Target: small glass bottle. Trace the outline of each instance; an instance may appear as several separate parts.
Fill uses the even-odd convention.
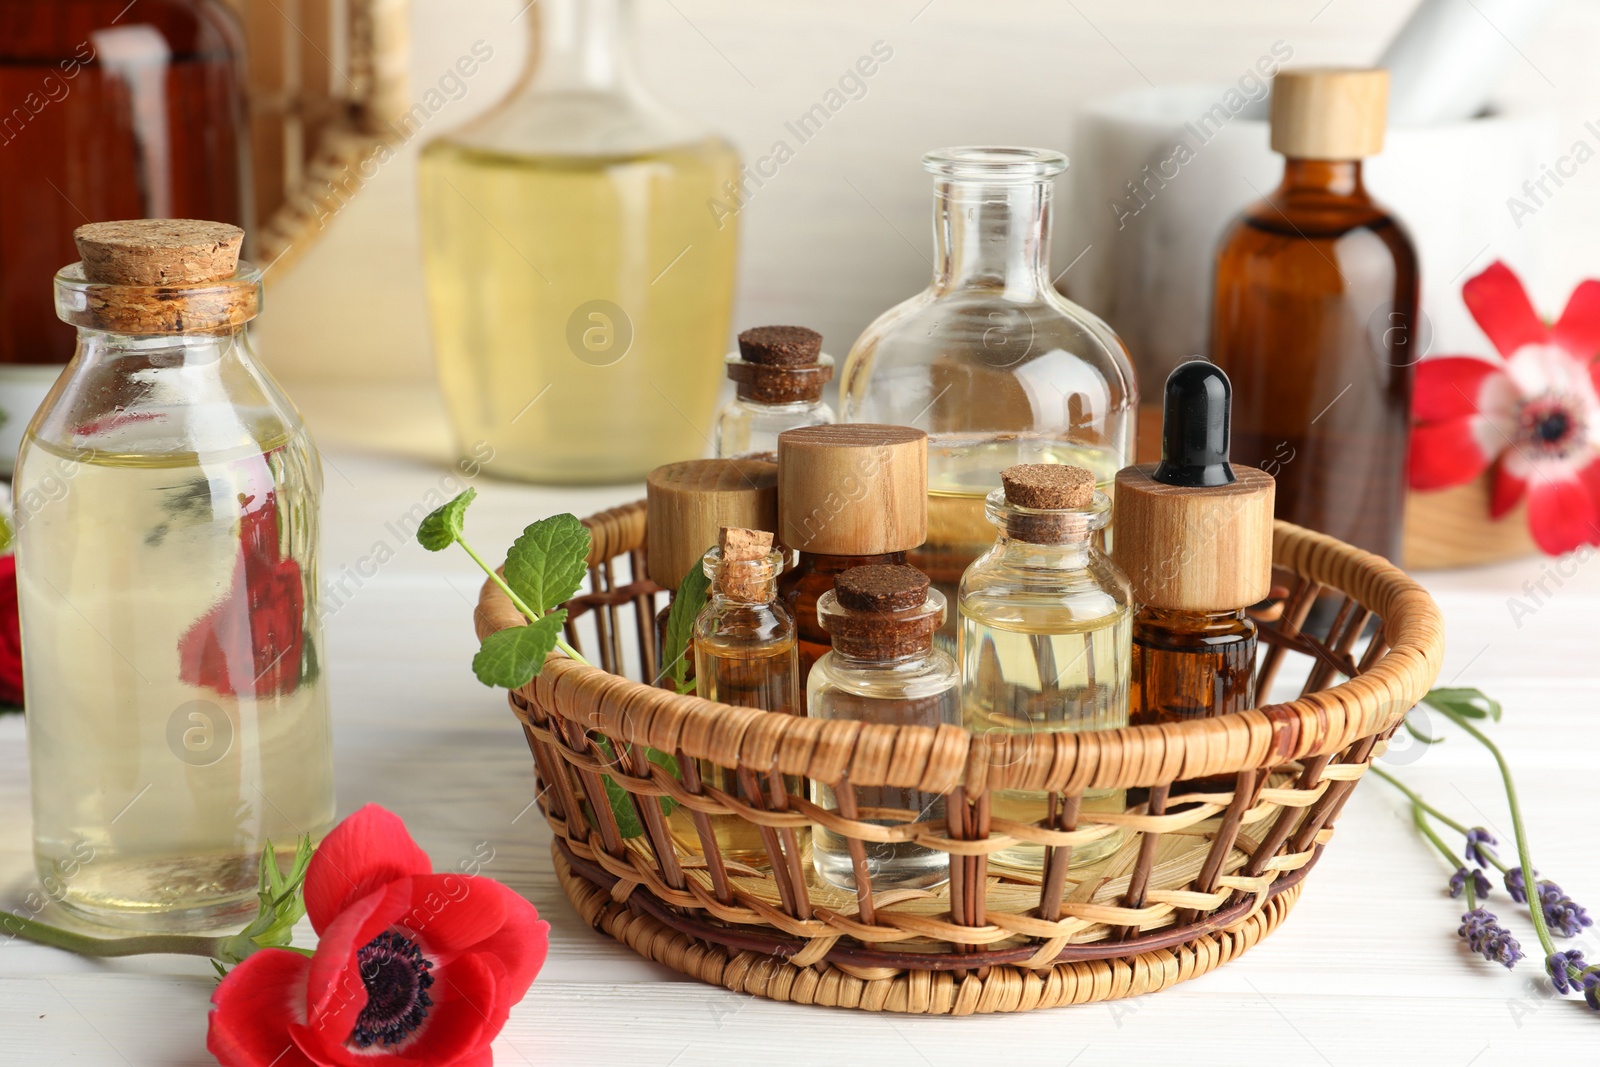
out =
[[[787,431],[779,435],[779,540],[798,555],[796,565],[780,580],[780,591],[799,628],[802,677],[832,645],[817,616],[819,598],[833,588],[837,576],[856,566],[906,563],[906,552],[922,544],[927,534],[926,473],[927,434],[908,426],[844,424],[806,427]]]
[[[947,604],[922,573],[908,566],[874,565],[847,570],[837,578],[834,590],[820,597],[818,611],[823,628],[832,636],[833,648],[814,665],[807,682],[807,705],[811,718],[913,726],[960,725],[960,674],[952,657],[933,646],[933,636],[943,622]],[[896,888],[927,888],[944,883],[949,877],[949,854],[911,842],[861,843],[861,858],[873,893]],[[850,816],[882,827],[932,821],[944,826],[946,798],[909,787],[860,787],[853,788],[855,809],[893,809],[907,814],[897,818]],[[813,829],[813,865],[818,875],[831,884],[853,890],[859,886],[849,840],[819,826]],[[830,811],[841,810],[832,787],[813,781],[812,802]]]
[[[182,220],[149,220],[84,226],[76,234],[83,260],[55,276],[58,314],[79,329],[78,352],[27,429],[17,466],[18,574],[37,868],[43,879],[64,884],[63,907],[100,923],[134,929],[215,929],[255,912],[259,862],[269,839],[283,857],[292,854],[300,834],[322,835],[334,815],[329,712],[324,679],[317,562],[321,471],[316,451],[292,404],[252,358],[245,326],[259,308],[261,273],[236,259],[244,232],[233,226]]]
[[[1117,534],[1112,555],[1128,577],[1138,606],[1133,625],[1131,722],[1136,725],[1171,723],[1241,711],[1255,706],[1256,627],[1244,608],[1265,598],[1270,590],[1274,480],[1264,470],[1229,464],[1229,381],[1221,369],[1200,359],[1176,367],[1167,380],[1164,396],[1162,461],[1123,469],[1117,476]],[[1173,791],[1234,787],[1231,776],[1177,783]]]
[[[493,441],[496,472],[549,485],[636,481],[659,463],[702,455],[727,345],[736,272],[738,210],[727,202],[743,176],[738,156],[726,140],[670,110],[649,92],[635,66],[633,0],[542,0],[524,17],[531,29],[527,68],[503,102],[424,147],[418,175],[429,298],[442,394],[460,443]]]
[[[722,533],[719,546],[706,553],[703,566],[712,583],[709,602],[695,622],[694,653],[698,696],[717,702],[782,714],[803,715],[794,620],[777,596],[776,581],[784,556],[774,548],[771,533],[730,528]],[[722,857],[756,867],[771,863],[757,826],[735,816],[725,815],[710,819]],[[696,765],[702,783],[739,798],[749,798],[735,771],[701,759]],[[676,840],[693,854],[704,850],[691,813],[680,807],[670,816]],[[785,776],[785,791],[800,796],[803,784],[799,777]],[[756,786],[763,791],[771,787],[765,775],[757,775]]]
[[[718,456],[776,460],[777,436],[787,430],[804,426],[833,424],[837,419],[833,410],[822,398],[824,389],[833,376],[833,358],[821,352],[822,336],[815,331],[799,326],[764,326],[740,332],[738,352],[727,357],[728,377],[737,383],[736,397],[719,412],[714,431],[714,450]]]
[[[1069,463],[1092,470],[1101,489],[1109,493],[1115,472],[1133,460],[1138,387],[1124,345],[1104,321],[1060,295],[1052,283],[1049,255],[1053,180],[1067,168],[1067,158],[1055,151],[1014,147],[958,147],[929,152],[921,162],[934,178],[934,273],[928,289],[885,312],[856,339],[841,374],[841,409],[844,420],[916,425],[929,430],[928,541],[909,557],[950,598],[963,572],[993,541],[985,516],[985,497],[1007,466],[1030,463]]]
[[[1003,488],[990,493],[985,511],[1000,533],[993,547],[970,566],[962,579],[959,596],[959,652],[964,686],[963,711],[967,728],[977,734],[1025,734],[1112,729],[1128,725],[1132,604],[1128,579],[1096,545],[1094,535],[1109,522],[1111,505],[1105,493],[1095,490],[1096,473],[1069,465],[1027,464],[1002,471]],[[992,796],[991,814],[1017,822],[1040,823],[1048,816],[1049,797],[1043,792],[998,789]],[[991,855],[992,863],[1038,872],[1043,867],[1044,847],[1024,843]],[[1092,822],[1094,812],[1123,812],[1124,790],[1089,790],[1082,796],[1081,821]],[[1120,830],[1071,850],[1071,867],[1101,860],[1117,848],[1124,834]]]
[[[646,573],[652,582],[669,592],[667,604],[656,614],[656,684],[667,684],[671,664],[662,662],[666,639],[666,629],[679,586],[692,569],[702,567],[704,554],[718,543],[720,530],[731,527],[775,532],[777,525],[777,468],[773,463],[754,459],[710,459],[667,464],[652,470],[646,478]],[[688,649],[687,678],[694,678],[693,654]]]
[[[1233,451],[1240,464],[1264,468],[1277,479],[1276,516],[1391,559],[1398,559],[1405,497],[1412,386],[1417,359],[1418,258],[1401,222],[1369,196],[1362,182],[1362,159],[1381,151],[1385,127],[1386,70],[1322,70],[1280,71],[1272,88],[1272,147],[1286,157],[1283,181],[1269,196],[1245,209],[1220,242],[1214,278],[1209,358],[1228,373],[1233,389]]]

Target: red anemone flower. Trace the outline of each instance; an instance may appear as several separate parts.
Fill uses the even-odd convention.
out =
[[[1417,366],[1409,481],[1414,489],[1433,490],[1468,483],[1487,470],[1492,471],[1491,516],[1500,518],[1527,495],[1529,528],[1540,549],[1554,556],[1587,544],[1600,544],[1600,360],[1600,281],[1586,280],[1573,291],[1560,318],[1551,325],[1539,319],[1518,277],[1499,260],[1463,285],[1464,302],[1500,357],[1449,356],[1425,360]]]
[[[546,955],[548,926],[528,901],[493,879],[456,873],[437,874],[396,815],[368,804],[334,828],[313,855],[304,883],[306,911],[320,939],[312,958],[274,947],[254,952],[233,968],[214,993],[207,1047],[224,1067],[376,1067],[386,1064],[444,1067],[485,1067],[493,1062],[490,1044],[539,971]]]

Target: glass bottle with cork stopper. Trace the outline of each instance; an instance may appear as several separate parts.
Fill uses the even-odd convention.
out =
[[[1270,588],[1274,482],[1263,470],[1229,463],[1229,382],[1223,371],[1201,359],[1177,367],[1166,381],[1161,462],[1124,468],[1117,476],[1117,532],[1112,555],[1131,582],[1137,609],[1133,624],[1131,721],[1134,725],[1172,723],[1241,711],[1255,706],[1254,673],[1258,632],[1243,609],[1267,597]],[[1212,779],[1183,785],[1231,788],[1232,779]]]
[[[17,467],[18,575],[33,802],[34,848],[40,876],[63,884],[62,905],[99,923],[136,929],[203,929],[229,925],[255,910],[258,868],[268,841],[290,854],[300,834],[322,835],[334,816],[328,701],[323,683],[317,559],[321,474],[317,453],[292,404],[253,359],[245,327],[260,308],[261,271],[237,259],[244,232],[232,225],[186,220],[147,220],[86,225],[74,233],[82,258],[54,279],[58,314],[79,330],[76,354],[27,429]],[[68,879],[59,876],[86,848],[94,858]]]
[[[921,726],[960,725],[960,674],[952,657],[934,646],[933,636],[943,623],[947,602],[919,570],[902,565],[874,565],[849,569],[838,576],[833,590],[822,595],[817,608],[822,628],[832,636],[832,650],[816,662],[807,681],[807,705],[811,718],[852,720],[865,723]],[[908,841],[868,842],[850,839],[819,826],[813,829],[813,865],[819,877],[839,887],[877,892],[893,888],[928,888],[949,880],[949,854]],[[812,782],[812,799],[819,807],[885,827],[919,822],[945,822],[945,797],[904,786],[852,787],[844,798],[824,783]],[[874,817],[869,809],[894,809],[899,818]]]
[[[1264,469],[1277,478],[1276,516],[1392,559],[1398,558],[1405,495],[1411,397],[1415,363],[1423,355],[1417,333],[1418,265],[1416,252],[1400,221],[1370,197],[1363,184],[1363,159],[1378,154],[1383,145],[1388,73],[1379,69],[1282,70],[1272,82],[1271,146],[1286,157],[1283,181],[1268,197],[1248,207],[1225,234],[1216,260],[1209,357],[1229,375],[1233,390],[1233,451],[1240,464]]]
[[[851,568],[873,564],[904,564],[907,552],[923,543],[927,530],[927,434],[913,427],[867,424],[802,427],[779,435],[779,536],[785,547],[798,552],[797,563],[780,581],[781,595],[798,622],[802,673],[831,648],[831,641],[816,616],[817,601],[832,588],[838,575]]]
[[[663,681],[674,665],[661,662],[668,619],[680,585],[692,569],[702,567],[704,554],[718,543],[720,531],[726,527],[773,531],[777,528],[777,468],[773,463],[749,459],[686,460],[653,469],[646,478],[646,572],[651,581],[669,591],[669,600],[656,617],[656,681]],[[692,653],[688,676],[693,677]]]
[[[994,546],[970,566],[961,581],[959,597],[959,652],[963,681],[963,712],[967,728],[980,736],[1104,730],[1128,725],[1132,605],[1128,580],[1095,543],[1095,534],[1109,523],[1111,504],[1091,470],[1068,465],[1024,463],[1001,472],[1002,486],[987,496],[986,514],[1000,532]],[[1085,815],[1125,810],[1125,793],[1120,790],[1088,790],[1075,802],[1034,791],[996,790],[992,797],[992,815],[1025,824],[1049,821],[1053,829],[1074,830]],[[1044,846],[1021,843],[990,856],[999,865],[1037,872],[1044,866]],[[1081,866],[1106,857],[1122,842],[1122,830],[1113,830],[1071,850],[1070,866]]]
[[[777,436],[784,431],[804,426],[833,424],[837,419],[833,410],[822,398],[825,385],[833,378],[833,358],[821,352],[821,334],[801,326],[764,326],[742,331],[738,337],[739,351],[727,358],[728,377],[737,384],[736,397],[719,412],[714,433],[714,450],[718,456],[776,460]]]
[[[781,714],[803,715],[794,619],[777,596],[776,583],[784,555],[774,548],[771,532],[732,528],[721,531],[718,546],[705,554],[703,565],[711,582],[710,597],[694,626],[694,654],[698,695],[709,700]],[[754,865],[766,865],[772,861],[758,826],[732,815],[711,816],[708,826],[723,858]],[[737,771],[700,759],[684,773],[697,775],[700,782],[737,798],[752,799],[752,791],[775,788],[765,777],[752,775],[742,782]],[[676,839],[686,848],[699,854],[706,846],[693,813],[680,807],[670,817]],[[803,782],[791,776],[780,779],[784,792],[798,796]]]

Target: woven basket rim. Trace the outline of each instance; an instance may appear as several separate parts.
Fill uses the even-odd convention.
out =
[[[1353,742],[1393,728],[1433,684],[1441,667],[1444,645],[1442,616],[1428,592],[1389,561],[1318,533],[1278,520],[1274,525],[1273,562],[1359,602],[1382,618],[1388,649],[1359,676],[1292,700],[1218,718],[1092,732],[1021,735],[986,746],[962,727],[891,726],[778,715],[677,694],[552,654],[541,673],[515,695],[610,737],[729,766],[766,767],[831,783],[846,776],[858,785],[903,785],[943,794],[961,786],[975,793],[996,788],[1065,791],[1161,785],[1178,780],[1273,766],[1336,753]],[[644,506],[641,500],[584,519],[593,534],[590,567],[644,546]],[[474,616],[479,637],[526,622],[493,582],[485,582]]]

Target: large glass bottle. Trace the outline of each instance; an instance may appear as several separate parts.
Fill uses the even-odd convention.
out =
[[[148,929],[213,928],[255,909],[258,861],[267,842],[290,854],[300,834],[322,835],[334,816],[330,735],[318,602],[319,460],[294,407],[252,357],[244,327],[259,307],[260,271],[236,260],[242,231],[210,223],[148,222],[99,224],[78,231],[84,259],[56,275],[57,310],[80,333],[77,353],[28,428],[17,465],[18,576],[37,869],[68,909],[107,924]],[[125,257],[128,251],[161,271],[145,273]]]
[[[1066,157],[1057,152],[1025,148],[973,147],[931,151],[922,162],[934,176],[934,275],[929,289],[882,314],[855,342],[840,379],[844,420],[914,425],[929,432],[928,543],[909,558],[951,597],[962,573],[992,542],[983,501],[1005,467],[1026,463],[1069,463],[1092,470],[1102,491],[1110,492],[1115,472],[1132,460],[1137,401],[1135,379],[1123,345],[1106,324],[1058,294],[1049,275],[1052,180],[1067,167]]]
[[[823,628],[833,636],[833,649],[814,664],[807,681],[807,705],[810,718],[931,727],[960,724],[960,675],[952,656],[933,646],[933,636],[943,622],[947,604],[923,574],[908,566],[875,565],[852,569],[838,576],[834,590],[821,596],[817,609]],[[928,888],[949,879],[949,854],[911,842],[856,842],[818,825],[813,831],[813,866],[820,878],[844,888],[858,889],[858,860],[873,893],[899,888]],[[853,786],[849,811],[842,808],[835,790],[823,782],[812,782],[812,800],[820,807],[877,825],[896,826],[911,822],[934,822],[942,834],[946,810],[945,797],[909,787]],[[899,818],[878,817],[861,809],[895,810]]]
[[[660,463],[703,455],[726,351],[736,259],[737,217],[709,209],[741,175],[737,156],[728,143],[664,109],[645,90],[632,68],[630,0],[545,0],[527,17],[536,24],[529,70],[506,100],[468,125],[426,146],[420,176],[428,283],[440,382],[460,442],[493,441],[498,471],[535,481],[572,484],[636,480]]]
[[[0,474],[9,474],[22,431],[74,350],[74,333],[57,320],[50,289],[39,282],[76,257],[70,234],[81,223],[144,217],[188,217],[248,225],[249,199],[248,139],[245,134],[242,35],[230,5],[215,0],[0,0],[0,177],[0,415]]]
[[[1405,496],[1411,389],[1414,375],[1418,284],[1417,254],[1398,220],[1366,194],[1361,159],[1382,149],[1387,73],[1381,70],[1281,71],[1273,85],[1273,147],[1287,156],[1282,184],[1265,198],[1245,210],[1223,237],[1216,264],[1209,356],[1231,379],[1233,390],[1233,456],[1241,463],[1266,469],[1277,480],[1276,515],[1391,559],[1398,559]]]
[[[1095,544],[1095,534],[1110,521],[1111,504],[1105,493],[1095,489],[1095,472],[1069,466],[1022,465],[1003,472],[1005,487],[989,494],[985,512],[1000,532],[992,548],[969,568],[959,585],[959,652],[963,681],[963,712],[968,729],[979,736],[1113,729],[1129,725],[1132,595],[1128,579]],[[1041,824],[1055,806],[1044,792],[997,790],[992,793],[992,815],[1018,822]],[[1081,799],[1079,820],[1092,823],[1094,812],[1123,812],[1124,790],[1088,790]],[[1035,872],[1043,867],[1044,847],[1023,843],[991,855],[992,862]],[[1070,865],[1077,866],[1101,860],[1121,843],[1119,830],[1072,849]]]
[[[708,700],[782,714],[804,715],[794,620],[778,596],[776,583],[785,554],[773,548],[772,534],[763,531],[725,530],[718,547],[706,553],[703,566],[711,584],[708,603],[696,620],[693,638],[697,695]],[[757,826],[732,814],[709,819],[722,858],[756,866],[769,866],[773,859]],[[742,782],[736,772],[706,759],[695,762],[700,782],[737,798],[752,799],[752,786],[770,807],[772,783],[766,775],[754,775]],[[676,841],[690,852],[699,854],[705,846],[693,816],[681,806],[672,812],[671,823]],[[785,793],[798,796],[803,786],[800,778],[782,778]]]

